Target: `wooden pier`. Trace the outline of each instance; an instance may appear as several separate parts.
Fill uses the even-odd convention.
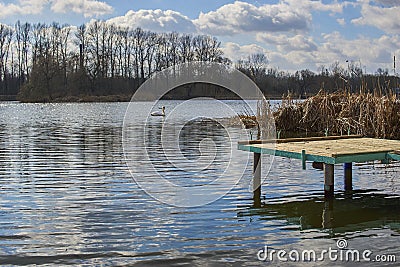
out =
[[[354,162],[363,162],[379,160],[385,164],[393,160],[400,160],[400,141],[383,139],[367,138],[360,136],[351,135],[349,136],[338,136],[280,139],[243,141],[238,143],[238,149],[255,153],[254,154],[253,183],[254,197],[259,199],[261,192],[261,154],[266,154],[302,160],[303,169],[306,169],[306,162],[309,161],[323,165],[324,175],[324,189],[325,197],[332,197],[334,194],[334,164],[344,164],[344,178],[345,190],[352,190],[352,166]]]

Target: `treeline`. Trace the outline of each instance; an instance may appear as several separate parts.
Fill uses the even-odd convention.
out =
[[[328,92],[343,89],[355,91],[362,87],[377,88],[388,90],[398,86],[397,78],[389,75],[388,70],[378,70],[374,75],[366,75],[356,63],[350,61],[346,69],[336,62],[327,67],[321,66],[318,74],[308,70],[302,70],[294,73],[284,72],[268,66],[269,62],[264,54],[251,54],[245,59],[234,62],[224,56],[220,42],[214,37],[203,35],[182,34],[174,32],[168,33],[157,33],[137,28],[125,28],[101,21],[94,21],[77,27],[54,23],[50,25],[41,23],[34,24],[18,22],[12,27],[0,23],[0,95],[18,95],[21,101],[40,101],[77,100],[81,98],[104,96],[125,96],[124,101],[153,73],[178,64],[193,61],[217,62],[233,65],[256,82],[268,97],[278,97],[289,92],[299,96],[307,96],[317,93],[321,88]],[[207,96],[207,86],[201,88]],[[185,92],[181,98],[191,97]],[[210,93],[215,92],[215,88],[210,87]],[[179,94],[173,96],[179,98]]]
[[[77,28],[55,23],[50,25],[42,24],[17,23],[14,28],[4,25],[0,25],[0,94],[18,94],[22,100],[39,101],[49,101],[68,96],[99,96],[125,94],[130,96],[139,85],[155,72],[177,64],[192,61],[225,62],[219,40],[210,36],[173,33],[157,33],[144,30],[140,28],[132,29],[120,27],[101,21],[95,21]]]
[[[335,62],[328,66],[321,65],[317,73],[313,72],[308,69],[300,70],[293,73],[288,72],[266,67],[268,61],[264,54],[255,54],[248,56],[247,60],[240,60],[235,65],[235,67],[253,79],[267,97],[279,97],[290,94],[299,98],[305,98],[316,94],[322,90],[329,93],[331,92],[344,91],[352,93],[369,92],[373,92],[377,90],[383,94],[394,93],[400,94],[400,81],[399,77],[389,74],[389,70],[380,68],[373,74],[369,74],[363,73],[361,62],[346,62],[346,66],[341,65],[339,62]]]

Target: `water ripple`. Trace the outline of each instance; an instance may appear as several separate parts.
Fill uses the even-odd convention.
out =
[[[213,266],[235,264],[252,266],[260,264],[256,258],[256,252],[266,244],[279,247],[319,247],[335,243],[334,238],[339,236],[351,239],[349,243],[362,247],[367,243],[374,247],[375,251],[399,254],[400,214],[399,190],[400,186],[398,165],[371,164],[355,166],[354,180],[355,192],[350,197],[340,192],[343,188],[341,166],[336,166],[338,197],[333,204],[324,202],[322,194],[323,178],[321,171],[310,169],[301,172],[301,162],[277,158],[273,167],[262,188],[263,196],[261,206],[254,202],[248,188],[251,178],[251,163],[239,184],[225,197],[211,204],[194,208],[177,208],[161,204],[144,193],[132,179],[125,162],[121,144],[121,130],[126,104],[114,103],[82,104],[1,104],[0,136],[0,265],[60,264],[85,265],[200,265],[209,264]],[[227,158],[224,152],[224,136],[216,134],[213,140],[217,147],[216,159],[202,176],[191,176],[178,168],[165,163],[164,151],[158,149],[156,141],[151,139],[154,150],[151,155],[152,161],[162,167],[160,173],[178,184],[193,186],[212,182],[224,168]],[[202,128],[193,124],[183,136],[180,144],[188,159],[198,157]],[[144,148],[138,147],[130,152],[141,162]],[[153,177],[144,169],[138,174],[155,182],[157,178]],[[327,216],[332,219],[332,224],[326,223],[322,216]],[[186,134],[190,136],[197,135],[199,139],[184,139]],[[154,132],[160,127],[154,124]],[[176,104],[172,101],[165,106]]]

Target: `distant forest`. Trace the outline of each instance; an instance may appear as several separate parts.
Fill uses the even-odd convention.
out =
[[[266,54],[250,54],[247,58],[234,62],[224,56],[220,43],[215,37],[204,35],[181,34],[176,32],[166,33],[157,33],[137,28],[124,28],[101,21],[93,21],[77,28],[56,23],[49,25],[41,23],[34,24],[17,22],[14,26],[0,24],[0,96],[18,95],[18,100],[32,102],[67,101],[77,101],[81,99],[97,99],[102,96],[104,100],[128,100],[135,90],[154,73],[177,64],[193,61],[218,62],[231,65],[246,74],[257,84],[267,97],[278,97],[288,93],[301,97],[313,95],[322,89],[328,92],[344,89],[355,92],[361,88],[368,90],[377,89],[386,92],[398,87],[398,78],[390,75],[388,70],[379,69],[373,74],[365,74],[358,62],[349,62],[345,68],[336,61],[329,66],[320,66],[318,74],[306,69],[290,73],[270,67]],[[212,96],[216,89],[201,86],[204,95]],[[191,96],[186,93],[179,94],[174,93],[173,98],[186,98]],[[218,97],[224,98],[220,91]]]

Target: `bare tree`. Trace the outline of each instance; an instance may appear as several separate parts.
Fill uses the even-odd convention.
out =
[[[81,24],[77,29],[77,31],[75,34],[76,39],[75,43],[79,48],[79,66],[81,70],[87,65],[86,58],[85,53],[86,55],[86,51],[87,35],[87,28],[85,24]]]
[[[308,69],[304,69],[306,70],[297,71],[295,74],[295,78],[297,83],[299,87],[298,94],[300,98],[306,97],[307,90],[309,90],[311,85],[313,84],[315,75],[313,72]]]
[[[194,49],[193,40],[192,42],[193,37],[191,35],[187,34],[184,34],[186,35],[182,35],[179,39],[178,46],[178,51],[177,51],[181,62],[186,63],[184,62],[189,62],[194,60]]]
[[[195,59],[199,61],[211,62],[215,61],[215,62],[219,61],[222,55],[222,52],[220,48],[221,43],[214,37],[209,36],[205,35],[200,35],[195,37],[194,36],[193,43],[194,47]]]
[[[0,24],[0,88],[2,89],[2,93],[4,94],[8,94],[8,85],[7,81],[8,67],[8,59],[10,51],[11,43],[13,35],[13,30],[9,26],[2,24]]]
[[[18,21],[15,25],[15,34],[17,50],[18,73],[19,79],[19,84],[22,85],[25,81],[25,79],[29,79],[28,60],[28,56],[30,36],[31,25],[28,23],[21,24],[21,23],[22,22]]]

